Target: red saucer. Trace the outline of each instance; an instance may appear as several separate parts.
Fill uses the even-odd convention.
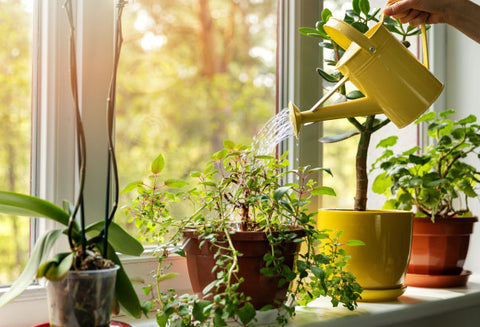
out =
[[[419,274],[415,274],[407,273],[405,279],[405,284],[409,286],[415,287],[438,288],[442,288],[461,287],[466,285],[468,281],[469,276],[472,274],[471,271],[465,270],[464,269],[460,275],[437,275]]]
[[[131,325],[123,322],[117,321],[112,320],[110,324],[110,327],[131,327]],[[32,326],[33,327],[50,327],[50,323],[46,322],[48,323],[44,323]]]

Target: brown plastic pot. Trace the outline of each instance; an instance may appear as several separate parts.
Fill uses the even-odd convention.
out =
[[[279,289],[278,286],[279,278],[269,277],[263,275],[260,271],[265,265],[263,258],[265,254],[271,252],[271,248],[264,232],[241,232],[239,231],[231,235],[235,249],[242,254],[239,258],[239,271],[238,276],[244,278],[244,282],[240,286],[238,291],[252,298],[251,304],[258,310],[267,305],[277,306],[274,303],[284,301],[288,288],[288,283]],[[203,297],[202,290],[216,278],[216,273],[212,272],[215,262],[214,256],[216,249],[212,247],[210,242],[205,242],[200,246],[201,241],[198,236],[194,231],[183,231],[186,241],[184,249],[187,259],[187,267],[193,291],[201,297]],[[291,242],[282,245],[279,249],[285,258],[284,263],[293,268],[294,259],[300,248],[300,244]],[[298,230],[299,237],[303,237],[303,232]],[[223,237],[219,232],[219,240]]]
[[[413,235],[411,256],[408,269],[407,279],[409,274],[444,275],[461,275],[467,254],[469,245],[470,235],[473,231],[473,224],[478,221],[477,217],[455,218],[447,218],[437,219],[434,224],[429,218],[423,218],[415,217],[413,225]]]

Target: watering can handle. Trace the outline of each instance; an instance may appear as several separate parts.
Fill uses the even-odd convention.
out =
[[[331,17],[324,26],[324,28],[328,35],[341,47],[346,50],[350,45],[352,41],[358,45],[368,53],[372,54],[377,50],[377,45],[369,38],[349,24],[341,20]],[[421,24],[423,58],[423,63],[426,68],[429,69],[428,51],[426,31],[425,25]],[[383,25],[383,12],[380,21]]]
[[[345,50],[349,47],[352,41],[360,46],[361,48],[369,53],[374,53],[377,47],[375,43],[370,39],[362,33],[349,24],[341,20],[331,17],[328,21],[324,26],[324,28],[328,35],[341,47]]]

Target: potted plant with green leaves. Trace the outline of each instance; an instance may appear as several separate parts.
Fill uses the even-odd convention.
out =
[[[75,38],[74,13],[71,0],[66,0],[64,6],[71,29],[70,48],[71,85],[74,103],[76,127],[75,131],[79,171],[78,177],[79,183],[75,205],[65,202],[63,209],[45,200],[29,195],[0,191],[0,213],[19,216],[48,218],[66,227],[48,231],[38,239],[32,251],[28,263],[18,279],[0,299],[0,307],[6,304],[24,291],[34,279],[44,277],[48,280],[47,287],[49,302],[50,326],[109,326],[115,298],[126,313],[139,318],[142,312],[142,307],[130,280],[126,274],[116,252],[138,256],[143,252],[143,246],[113,221],[118,195],[118,181],[115,160],[115,154],[112,142],[114,101],[115,97],[115,76],[121,44],[121,14],[125,1],[118,1],[117,10],[114,74],[110,88],[107,109],[110,118],[108,122],[109,148],[109,164],[108,171],[112,173],[114,192],[107,186],[106,197],[112,196],[113,204],[108,208],[104,219],[88,226],[85,225],[83,198],[83,192],[85,177],[85,138],[78,96]],[[62,234],[67,234],[70,250],[51,256],[51,252],[55,244]]]
[[[305,304],[320,296],[330,296],[334,307],[341,303],[353,311],[362,290],[351,273],[344,270],[348,257],[338,240],[340,233],[334,234],[315,228],[314,214],[308,212],[306,206],[314,195],[335,194],[331,188],[316,185],[312,178],[314,173],[322,172],[331,173],[328,169],[304,167],[297,170],[287,170],[288,164],[284,156],[278,159],[270,156],[257,155],[248,147],[225,141],[225,148],[214,154],[204,171],[190,173],[196,182],[189,186],[184,181],[162,177],[161,173],[165,163],[161,155],[152,163],[152,174],[147,182],[139,181],[129,184],[124,191],[137,191],[138,195],[129,210],[136,223],[148,237],[154,236],[163,243],[157,249],[160,261],[156,275],[159,282],[175,275],[162,266],[162,262],[173,252],[186,256],[188,271],[194,294],[177,295],[174,291],[159,292],[152,298],[151,305],[157,309],[157,321],[160,326],[165,326],[172,322],[186,326],[209,325],[224,326],[231,320],[243,326],[255,325],[258,310],[278,309],[277,323],[284,325],[288,317],[294,314],[296,303]],[[281,180],[289,175],[296,181],[282,185]],[[346,245],[362,245],[357,241],[348,241]]]
[[[353,131],[338,135],[322,137],[319,141],[323,143],[334,143],[353,137],[358,137],[358,146],[355,160],[356,166],[356,190],[354,206],[353,210],[319,209],[318,224],[319,228],[327,228],[335,230],[344,230],[344,238],[360,239],[367,243],[365,247],[348,249],[352,258],[349,263],[349,270],[353,272],[364,289],[361,300],[368,301],[378,301],[394,299],[404,292],[404,279],[409,258],[411,238],[412,216],[409,212],[378,210],[367,210],[368,175],[367,162],[367,156],[372,134],[376,132],[389,123],[390,119],[372,114],[362,118],[356,117],[346,118],[354,127]],[[319,46],[323,49],[329,50],[331,55],[324,59],[326,66],[338,66],[346,51],[327,34],[324,27],[332,17],[332,12],[328,9],[324,9],[321,14],[321,20],[317,22],[315,27],[304,27],[299,30],[304,35],[320,39]],[[346,11],[343,21],[354,27],[358,32],[366,33],[371,37],[370,23],[376,23],[372,30],[378,29],[380,8],[372,11],[368,0],[352,0],[352,9]],[[399,21],[384,16],[383,25],[391,32],[397,34],[401,37],[400,42],[407,48],[410,44],[407,37],[420,34],[420,29],[404,26]],[[322,68],[316,69],[323,80],[329,83],[338,83],[344,79],[344,75],[338,70],[328,71]],[[363,98],[364,94],[358,90],[353,89],[347,93],[347,86],[343,85],[336,91],[347,101]]]
[[[462,286],[466,283],[471,272],[462,269],[467,255],[470,236],[477,218],[473,216],[469,208],[469,199],[479,197],[475,186],[480,180],[480,172],[466,161],[469,155],[479,155],[480,143],[480,125],[476,124],[477,118],[473,115],[457,120],[449,118],[456,111],[448,110],[440,113],[430,112],[417,119],[416,124],[425,124],[432,143],[423,150],[416,146],[396,155],[390,148],[398,140],[392,136],[381,141],[377,146],[385,148],[383,155],[375,162],[374,167],[382,171],[373,184],[373,190],[377,193],[386,195],[388,199],[384,207],[406,210],[415,209],[413,232],[412,252],[407,275],[407,284],[414,286],[437,287]]]

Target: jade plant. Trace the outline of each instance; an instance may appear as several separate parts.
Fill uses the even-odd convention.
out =
[[[352,274],[344,270],[348,257],[338,240],[340,233],[332,235],[327,230],[316,230],[314,213],[309,213],[306,208],[312,197],[320,195],[334,195],[334,189],[317,185],[312,178],[314,173],[322,172],[330,174],[329,169],[304,167],[296,170],[287,170],[288,164],[285,154],[280,158],[256,154],[248,147],[225,141],[225,148],[214,154],[204,170],[190,173],[195,182],[189,184],[185,181],[161,176],[165,162],[163,156],[158,156],[152,164],[151,174],[147,182],[137,181],[130,184],[125,188],[125,192],[137,191],[137,198],[128,210],[137,225],[147,238],[152,238],[161,243],[156,250],[160,262],[156,276],[156,283],[145,288],[146,292],[152,296],[150,306],[156,309],[157,324],[165,326],[172,322],[175,326],[225,326],[229,320],[243,326],[255,325],[256,310],[249,295],[242,292],[242,284],[249,283],[239,268],[239,261],[242,257],[233,241],[235,234],[243,232],[262,232],[266,238],[269,250],[264,252],[262,274],[278,281],[278,286],[289,288],[283,298],[260,310],[278,309],[277,323],[284,325],[288,317],[294,315],[296,303],[305,305],[319,296],[329,296],[334,307],[341,303],[350,310],[355,309],[362,290]],[[215,260],[213,270],[216,277],[198,294],[176,294],[175,290],[162,291],[161,282],[176,275],[162,264],[172,252],[185,256],[184,239],[188,233],[196,234],[201,244],[208,243]],[[301,244],[302,249],[296,258],[294,266],[289,266],[282,246],[290,242]],[[293,176],[296,182],[281,184],[281,180],[288,176]],[[361,241],[349,241],[347,245],[362,245]],[[188,206],[188,213],[183,213]]]
[[[381,172],[373,183],[373,191],[387,196],[388,200],[385,204],[386,208],[409,210],[415,207],[417,216],[424,216],[431,217],[432,221],[443,218],[451,218],[463,216],[472,216],[469,207],[469,199],[478,197],[479,193],[475,186],[480,180],[480,172],[473,166],[467,163],[467,156],[474,156],[480,159],[480,125],[476,123],[477,118],[473,115],[457,120],[449,118],[456,111],[449,110],[439,113],[429,112],[417,119],[416,124],[426,123],[428,134],[432,141],[430,145],[423,150],[416,146],[396,155],[390,148],[397,143],[397,137],[392,136],[382,140],[377,146],[385,149],[383,153],[374,164],[373,168],[379,169]]]
[[[372,134],[376,132],[391,121],[387,118],[380,119],[375,115],[370,115],[362,119],[351,117],[347,118],[348,122],[355,128],[354,130],[340,135],[325,136],[318,140],[322,143],[332,143],[342,141],[359,134],[359,138],[356,155],[356,190],[354,206],[354,210],[363,211],[367,210],[368,177],[367,156]],[[316,24],[315,28],[307,27],[300,28],[299,32],[304,35],[311,37],[318,38],[322,40],[319,44],[320,48],[331,50],[333,56],[323,60],[327,66],[336,66],[345,51],[334,41],[330,37],[325,31],[323,27],[332,16],[332,12],[328,8],[324,8],[321,14],[321,19]],[[352,9],[346,10],[343,21],[351,25],[358,30],[363,33],[369,30],[369,23],[375,23],[379,21],[379,17],[380,9],[371,10],[369,0],[352,0]],[[409,26],[405,26],[398,21],[389,17],[384,17],[384,25],[391,32],[399,35],[403,44],[408,48],[410,44],[407,38],[421,33],[420,29]],[[329,83],[337,83],[344,77],[343,74],[337,71],[330,73],[321,68],[317,68],[317,71],[323,80]],[[347,93],[345,85],[342,85],[337,92],[347,101],[365,97],[359,90],[353,90]]]
[[[109,93],[107,110],[109,118],[108,122],[109,148],[109,161],[108,165],[109,176],[113,175],[114,193],[108,186],[106,191],[107,203],[109,198],[113,196],[113,205],[107,209],[104,219],[87,226],[85,222],[83,198],[83,191],[85,179],[85,137],[79,105],[77,78],[74,17],[71,0],[66,0],[64,6],[70,26],[70,60],[71,86],[73,98],[76,128],[75,133],[79,166],[78,178],[79,184],[76,200],[74,204],[64,201],[63,208],[40,198],[24,194],[0,191],[0,213],[16,216],[47,218],[65,226],[61,228],[48,231],[37,240],[25,268],[18,279],[11,287],[9,291],[0,297],[0,307],[5,305],[23,292],[32,282],[36,278],[44,277],[52,281],[62,280],[71,270],[98,270],[111,268],[116,265],[120,267],[117,273],[116,292],[116,298],[121,306],[132,316],[141,317],[142,307],[130,280],[124,270],[116,252],[125,254],[139,256],[143,251],[144,246],[113,221],[116,209],[118,196],[118,180],[115,161],[115,155],[112,141],[116,70],[118,63],[121,44],[121,14],[125,1],[120,0],[116,7],[118,11],[117,18],[116,48],[114,61],[115,67]],[[50,253],[56,242],[63,234],[67,235],[70,250],[56,254],[50,259]],[[93,326],[92,313],[86,312],[82,325]],[[83,302],[79,299],[79,306]]]

